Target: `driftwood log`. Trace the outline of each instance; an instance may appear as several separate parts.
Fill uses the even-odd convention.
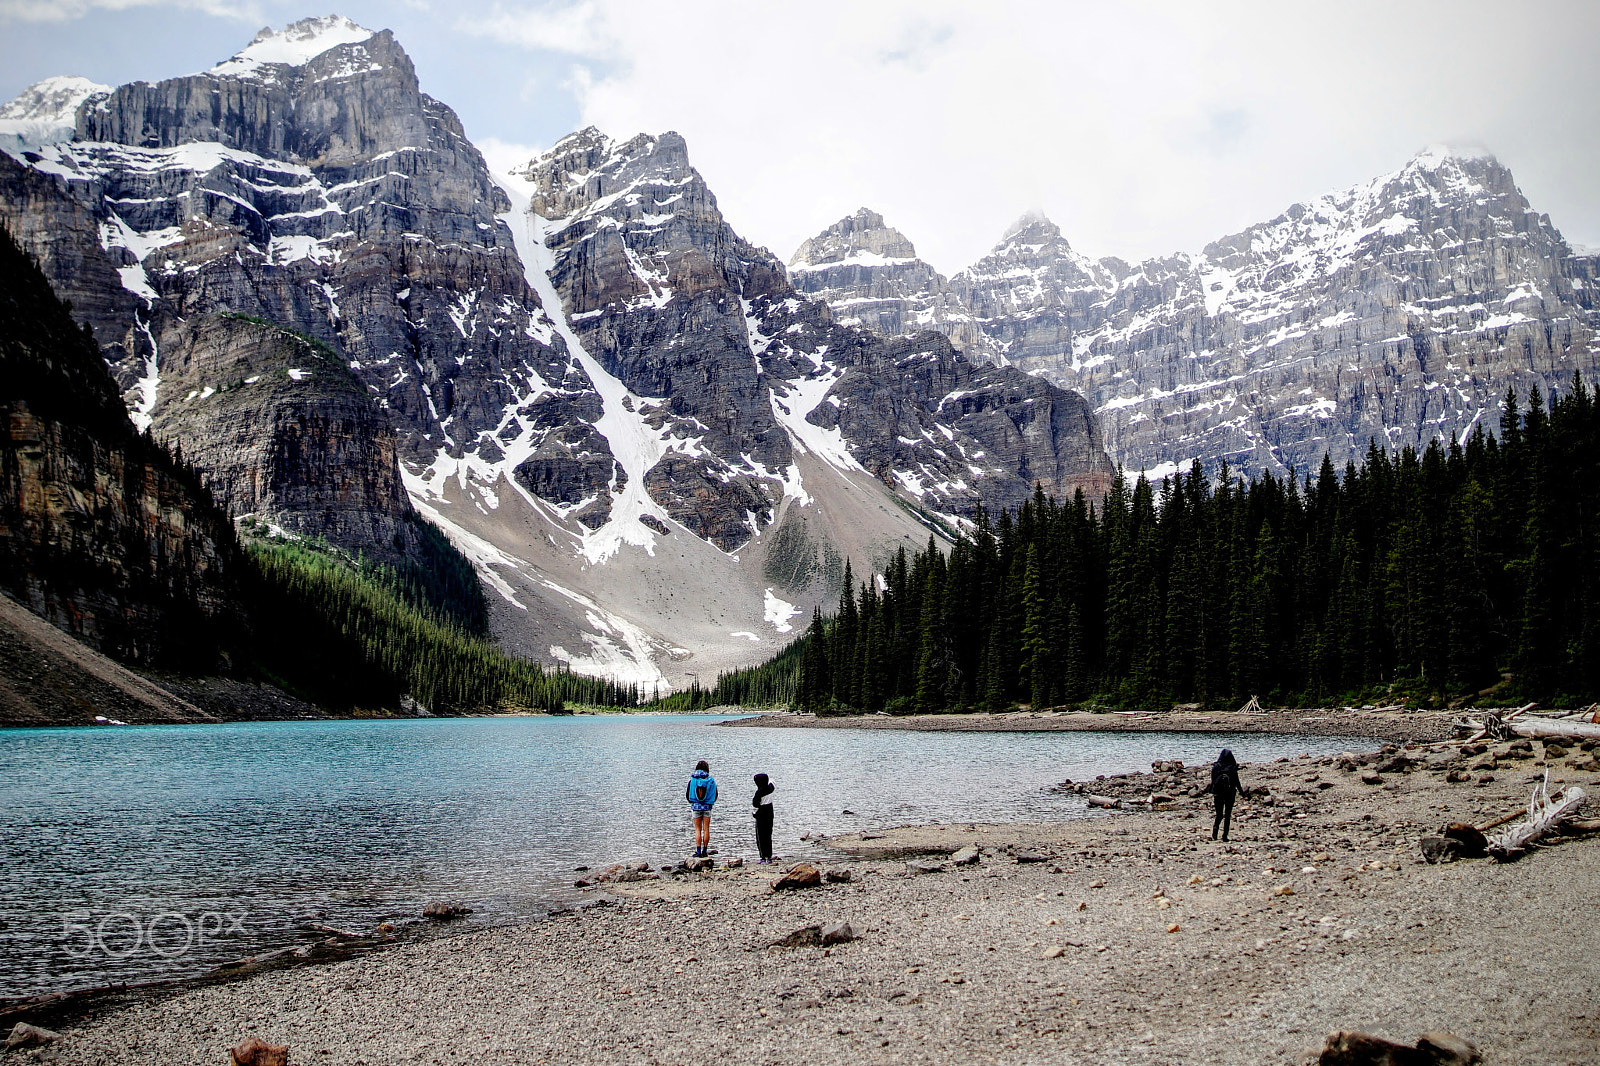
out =
[[[1510,731],[1520,736],[1532,738],[1574,738],[1600,740],[1600,726],[1580,719],[1543,719],[1536,718],[1520,720],[1509,725]]]
[[[1600,740],[1600,723],[1594,720],[1598,716],[1592,707],[1563,718],[1523,717],[1537,704],[1529,704],[1511,712],[1503,717],[1496,712],[1484,712],[1479,719],[1468,718],[1458,719],[1455,724],[1458,732],[1471,734],[1466,738],[1469,742],[1487,737],[1499,741],[1508,740],[1518,736],[1530,738],[1564,738]]]
[[[1578,810],[1586,800],[1586,794],[1580,787],[1570,786],[1551,796],[1548,789],[1548,772],[1545,781],[1535,788],[1529,802],[1526,819],[1513,823],[1489,840],[1488,854],[1499,862],[1510,861],[1522,855],[1527,848]]]

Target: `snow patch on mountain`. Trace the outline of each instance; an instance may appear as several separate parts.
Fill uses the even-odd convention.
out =
[[[550,645],[549,652],[553,657],[565,663],[576,673],[609,678],[623,684],[637,684],[646,696],[670,694],[672,687],[653,660],[655,650],[666,647],[640,627],[601,607],[589,597],[565,588],[545,578],[540,582],[544,587],[583,607],[587,623],[595,632],[582,634],[589,647],[588,654],[577,655],[560,645]]]
[[[788,633],[794,629],[789,620],[800,613],[799,608],[775,595],[771,587],[765,589],[765,621],[780,633]]]
[[[549,277],[555,259],[545,243],[551,222],[531,210],[528,183],[511,176],[499,175],[495,178],[513,206],[499,217],[509,228],[529,282],[550,317],[554,329],[583,368],[601,398],[604,412],[594,427],[607,441],[614,457],[626,474],[626,483],[612,489],[612,507],[606,523],[583,536],[580,552],[592,566],[604,563],[629,543],[654,554],[656,535],[641,519],[646,516],[670,522],[668,514],[649,497],[644,478],[668,450],[665,435],[647,422],[641,411],[656,402],[636,395],[592,357],[567,322],[562,303]]]
[[[239,77],[270,76],[269,68],[276,65],[301,66],[318,56],[336,47],[364,42],[374,36],[373,32],[342,16],[332,15],[305,19],[292,23],[280,31],[264,27],[245,49],[205,72],[220,77]]]
[[[87,101],[108,95],[113,88],[79,76],[55,76],[30,85],[15,98],[0,107],[0,149],[22,161],[24,152],[35,151],[46,145],[71,140],[75,134],[76,111]]]

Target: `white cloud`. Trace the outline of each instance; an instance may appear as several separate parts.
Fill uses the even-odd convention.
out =
[[[1588,178],[1600,162],[1600,147],[1573,132],[1600,127],[1600,91],[1587,52],[1600,28],[1599,5],[1549,2],[1509,20],[1540,45],[1498,44],[1489,27],[1507,28],[1508,8],[1488,0],[1395,4],[1365,0],[1302,11],[1276,3],[1107,3],[925,0],[815,0],[803,6],[730,0],[584,0],[540,7],[499,5],[457,27],[568,58],[582,119],[616,135],[677,129],[736,229],[786,258],[801,240],[864,203],[880,210],[942,270],[954,271],[988,250],[1015,215],[1040,205],[1084,252],[1134,258],[1194,247],[1276,214],[1290,203],[1391,170],[1428,142],[1474,139],[1488,143],[1513,168],[1536,207],[1600,223]]]
[[[528,161],[544,150],[539,146],[503,141],[495,137],[477,138],[474,142],[484,156],[491,171],[502,174],[509,172],[512,168]]]
[[[0,0],[0,21],[41,22],[62,22],[74,20],[97,11],[120,11],[145,7],[162,7],[190,10],[209,15],[234,19],[245,22],[260,23],[264,17],[260,4],[227,0]]]

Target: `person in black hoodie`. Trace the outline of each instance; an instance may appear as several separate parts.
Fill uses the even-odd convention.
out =
[[[1215,841],[1220,826],[1222,841],[1228,842],[1232,811],[1237,795],[1247,793],[1240,781],[1236,759],[1230,749],[1223,749],[1218,759],[1212,766],[1210,783],[1204,791],[1212,794],[1214,801],[1214,822],[1211,836]]]
[[[754,814],[757,846],[760,856],[759,862],[766,863],[771,862],[773,855],[772,837],[774,820],[774,810],[772,796],[776,787],[770,783],[767,773],[756,773],[753,779],[757,789],[752,800]]]

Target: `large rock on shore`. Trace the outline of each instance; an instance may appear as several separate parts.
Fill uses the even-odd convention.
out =
[[[774,891],[792,890],[820,886],[823,882],[823,872],[812,864],[801,862],[771,882]]]

